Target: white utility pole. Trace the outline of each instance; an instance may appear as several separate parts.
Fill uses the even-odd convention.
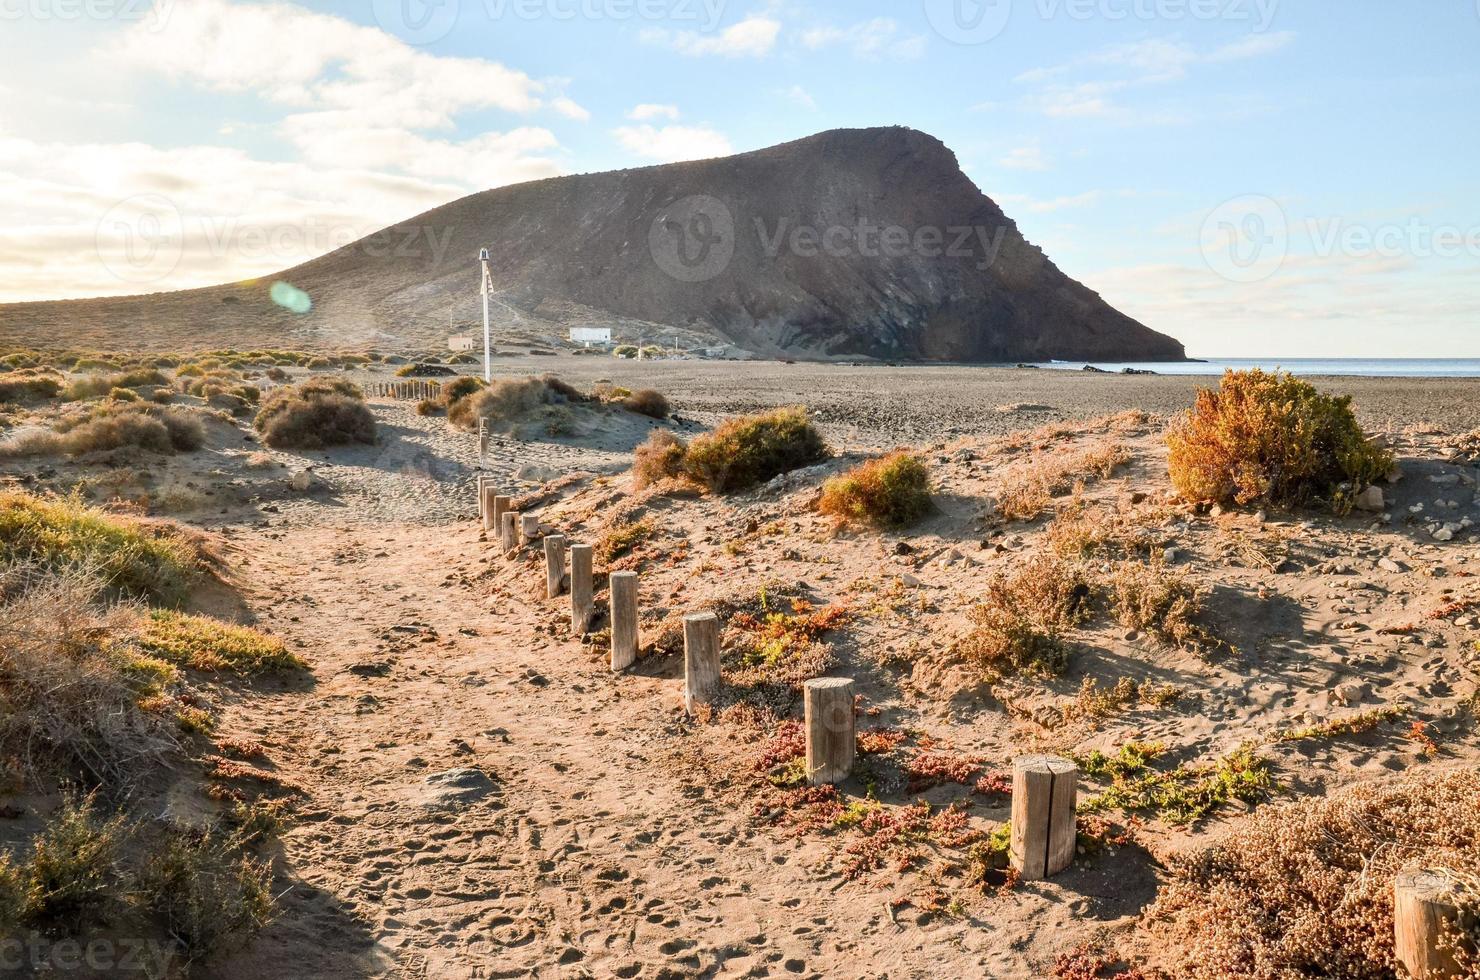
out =
[[[490,253],[487,247],[480,249],[479,259],[481,268],[481,287],[483,311],[484,359],[484,379],[486,383],[491,383],[492,378],[491,365],[491,333],[489,308],[491,288],[491,278],[489,269]]]

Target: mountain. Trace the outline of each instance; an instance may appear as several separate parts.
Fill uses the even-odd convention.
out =
[[[1093,291],[1064,275],[961,171],[953,154],[938,139],[908,128],[836,130],[731,157],[528,182],[469,195],[274,276],[244,283],[145,296],[0,306],[0,341],[74,345],[79,337],[109,347],[348,347],[413,348],[443,345],[448,332],[468,332],[479,323],[477,252],[489,248],[498,340],[552,344],[571,326],[615,326],[618,340],[733,346],[765,355],[869,357],[947,361],[1090,360],[1176,360],[1185,357],[1182,344],[1111,308]],[[294,313],[269,299],[270,286],[280,280],[307,294],[312,310]]]

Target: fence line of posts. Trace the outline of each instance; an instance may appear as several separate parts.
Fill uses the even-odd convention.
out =
[[[436,399],[440,394],[442,386],[440,382],[415,379],[406,380],[368,382],[363,387],[368,397],[420,400]]]
[[[1070,760],[1050,755],[1027,755],[1014,760],[1010,825],[1009,863],[1023,880],[1043,880],[1068,869],[1076,855],[1078,766]],[[565,534],[545,533],[536,514],[513,511],[511,496],[498,494],[491,474],[478,474],[477,497],[482,528],[508,559],[539,541],[545,560],[545,595],[550,599],[569,594],[572,636],[587,634],[594,614],[593,546],[569,541]],[[1449,980],[1460,977],[1462,968],[1452,941],[1462,914],[1457,882],[1444,871],[1416,870],[1398,875],[1394,885],[1395,958],[1413,980]],[[849,677],[820,677],[803,682],[806,774],[809,784],[837,784],[850,775],[856,751],[855,681]],[[716,698],[722,686],[719,619],[712,611],[683,616],[684,676],[682,691],[685,711],[692,716]],[[609,631],[609,665],[612,672],[620,673],[636,663],[640,646],[639,574],[634,571],[615,571],[608,575]],[[480,428],[480,456],[484,453],[486,436]]]

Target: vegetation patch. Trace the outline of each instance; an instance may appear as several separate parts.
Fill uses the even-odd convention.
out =
[[[917,454],[899,450],[880,458],[867,461],[825,481],[817,509],[842,521],[888,528],[903,528],[915,523],[933,511],[929,471],[923,458]]]
[[[1197,823],[1235,799],[1250,804],[1265,800],[1275,788],[1271,764],[1244,745],[1209,765],[1197,767],[1181,766],[1168,770],[1157,770],[1150,764],[1166,750],[1161,743],[1128,742],[1111,757],[1097,750],[1075,760],[1088,778],[1111,781],[1105,792],[1080,802],[1081,813],[1092,813],[1106,809],[1153,812],[1168,824],[1181,825]]]
[[[166,610],[155,610],[139,634],[139,644],[144,651],[168,662],[194,670],[210,672],[226,671],[247,675],[272,671],[307,668],[305,662],[286,648],[282,641],[251,628],[227,623],[209,617]]]
[[[361,388],[343,379],[313,379],[299,385],[277,389],[264,400],[253,424],[266,444],[274,448],[311,449],[354,443],[374,444],[376,437],[376,425],[373,415],[364,403]]]
[[[1174,646],[1189,650],[1206,651],[1227,645],[1198,620],[1204,615],[1205,591],[1197,586],[1184,574],[1170,570],[1163,563],[1154,560],[1149,562],[1128,561],[1117,564],[1109,579],[1109,589],[1116,616],[1123,626],[1148,633]]]
[[[656,533],[656,527],[650,520],[642,519],[636,521],[615,523],[609,526],[598,540],[594,552],[595,557],[600,564],[609,566],[614,562],[630,553],[634,548],[650,539]]]
[[[681,478],[684,474],[684,459],[688,448],[685,442],[666,429],[659,428],[653,430],[645,441],[634,449],[633,476],[634,489],[640,490],[664,480]]]
[[[690,444],[684,458],[684,472],[713,491],[723,493],[745,489],[794,469],[821,461],[827,457],[828,450],[820,434],[811,423],[803,407],[786,407],[763,413],[729,419],[712,432],[696,437]]]
[[[1030,462],[1019,466],[1007,475],[998,490],[995,503],[995,514],[1006,521],[1030,521],[1040,516],[1051,504],[1053,499],[1082,489],[1091,481],[1110,477],[1117,468],[1129,462],[1131,458],[1129,451],[1120,442],[1108,441],[1077,451],[1061,451],[1035,455]]]
[[[630,411],[659,420],[667,419],[671,413],[671,407],[666,397],[654,389],[640,389],[625,397],[622,401],[622,405]]]
[[[1290,374],[1253,370],[1225,372],[1217,389],[1201,389],[1192,410],[1174,421],[1167,434],[1169,472],[1174,487],[1185,500],[1244,505],[1259,502],[1294,508],[1322,498],[1340,510],[1348,509],[1356,492],[1388,473],[1395,462],[1391,452],[1367,440],[1351,408],[1351,396],[1329,396]]]

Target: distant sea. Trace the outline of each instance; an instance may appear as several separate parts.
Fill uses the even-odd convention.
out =
[[[1091,362],[1095,368],[1117,373],[1126,368],[1154,371],[1159,374],[1182,375],[1221,375],[1225,369],[1245,369],[1257,367],[1267,370],[1282,370],[1299,375],[1395,377],[1480,377],[1480,358],[1209,358],[1199,362]],[[1039,363],[1034,366],[1048,369],[1083,370],[1085,362],[1054,362]]]

